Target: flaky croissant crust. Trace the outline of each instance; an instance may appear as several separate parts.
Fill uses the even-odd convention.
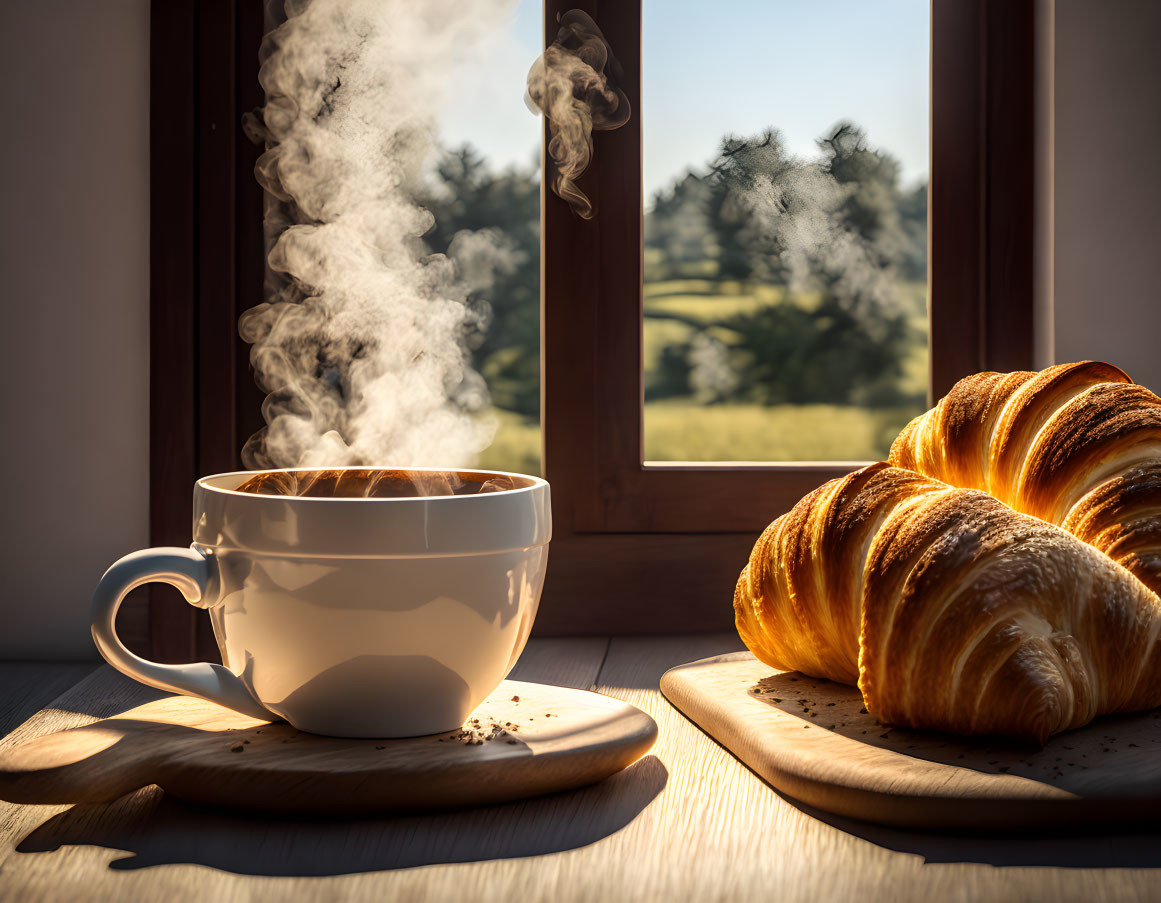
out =
[[[775,667],[858,685],[869,711],[888,723],[968,734],[997,733],[1042,742],[1054,732],[1082,726],[1098,714],[1141,710],[1161,704],[1161,601],[1147,578],[1155,575],[1161,505],[1160,401],[1110,365],[1089,362],[1052,368],[1042,373],[983,374],[961,381],[938,406],[910,424],[894,444],[891,461],[911,468],[876,464],[822,486],[766,528],[739,579],[734,602],[738,632],[758,658]]]
[[[931,410],[910,422],[893,444],[889,463],[954,485],[986,491],[1014,509],[1060,526],[1130,570],[1156,592],[1161,592],[1161,399],[1109,363],[1091,361],[1054,366],[1039,372],[983,373],[963,379]]]

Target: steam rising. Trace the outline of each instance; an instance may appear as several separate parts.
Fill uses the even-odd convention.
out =
[[[527,99],[548,121],[550,136],[547,149],[556,169],[551,187],[583,219],[594,217],[594,206],[576,184],[590,162],[593,151],[592,130],[612,130],[629,120],[630,107],[627,97],[616,85],[621,69],[601,31],[591,17],[582,11],[573,9],[560,16],[557,37],[530,69],[527,81]]]
[[[781,178],[759,177],[751,186],[750,200],[764,238],[780,247],[782,262],[789,267],[792,288],[806,291],[815,279],[821,277],[837,300],[863,301],[873,310],[888,311],[897,306],[897,297],[891,271],[883,265],[875,249],[842,222],[838,212],[847,194],[835,179],[815,164],[807,164],[785,174]]]
[[[801,292],[815,288],[820,280],[832,296],[844,307],[882,314],[898,312],[900,302],[895,287],[895,273],[883,260],[882,249],[877,249],[844,222],[842,210],[852,188],[842,185],[820,162],[786,158],[778,134],[768,132],[763,143],[749,146],[742,142],[725,150],[718,172],[731,172],[732,201],[745,207],[751,214],[742,238],[768,250],[786,270],[791,288]],[[744,149],[753,159],[737,161],[735,148]],[[763,162],[759,159],[764,152],[771,160]]]
[[[447,256],[424,254],[420,237],[432,227],[432,216],[414,201],[432,145],[432,120],[451,73],[481,50],[510,4],[505,0],[475,0],[469,17],[455,0],[286,0],[286,21],[264,38],[260,76],[267,105],[246,123],[250,135],[267,144],[255,174],[268,193],[266,215],[270,273],[266,301],[241,316],[240,333],[249,343],[258,383],[268,394],[262,409],[267,426],[247,442],[242,459],[250,468],[371,464],[468,464],[491,440],[495,426],[481,414],[489,399],[482,378],[468,367],[466,343],[482,325],[482,314],[465,303],[469,292],[489,283],[488,268],[503,265],[491,233],[460,233]]]

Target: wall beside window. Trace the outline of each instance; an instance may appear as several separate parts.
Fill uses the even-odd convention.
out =
[[[123,553],[146,546],[148,534],[149,0],[10,0],[0,7],[0,81],[8,86],[0,158],[0,271],[3,275],[3,320],[0,326],[0,466],[3,506],[0,522],[0,659],[94,657],[88,626],[89,593],[105,567]]]
[[[1124,368],[1135,380],[1161,393],[1161,172],[1157,162],[1161,139],[1161,5],[1155,0],[1055,0],[1054,253],[1055,359],[1060,362],[1088,358],[1106,359]]]

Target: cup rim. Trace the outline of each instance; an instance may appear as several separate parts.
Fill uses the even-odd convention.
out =
[[[418,503],[429,504],[471,499],[508,497],[533,492],[550,484],[543,478],[513,471],[488,470],[474,467],[441,466],[362,465],[328,466],[272,468],[223,472],[201,476],[194,485],[204,491],[246,499],[293,501],[297,503]],[[351,471],[356,470],[379,470],[400,472],[449,473],[479,475],[487,477],[502,476],[513,477],[529,481],[528,485],[481,494],[386,497],[351,497],[278,495],[239,491],[214,484],[213,481],[234,477],[248,478],[258,473],[314,472],[323,471]]]

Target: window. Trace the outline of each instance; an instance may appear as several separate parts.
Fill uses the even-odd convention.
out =
[[[643,5],[644,353],[644,451],[646,460],[724,461],[879,460],[901,428],[927,407],[926,226],[928,159],[929,10],[923,3],[789,0],[761,3],[727,0],[708,13],[694,0],[645,0]],[[698,20],[697,62],[689,59],[689,22]]]
[[[537,627],[542,633],[675,632],[729,628],[731,588],[759,530],[810,489],[854,466],[841,463],[669,463],[647,459],[644,423],[644,253],[642,129],[651,112],[642,102],[642,12],[640,0],[592,0],[584,4],[617,52],[634,115],[622,128],[594,135],[595,158],[580,185],[599,207],[598,217],[586,222],[541,188],[541,415],[545,475],[553,485],[554,533],[551,564]],[[152,122],[152,542],[179,545],[188,541],[189,487],[199,474],[236,468],[242,439],[257,426],[260,399],[248,371],[247,346],[236,337],[237,316],[262,295],[261,194],[251,175],[257,151],[241,134],[241,113],[262,103],[257,77],[257,50],[263,31],[262,4],[212,5],[186,0],[156,0],[153,5]],[[1015,369],[1032,361],[1033,7],[1031,0],[933,0],[931,7],[931,162],[929,208],[929,330],[928,397],[942,395],[957,378],[980,369]],[[175,661],[213,650],[208,633],[199,635],[195,610],[165,601],[150,604],[154,656]],[[577,3],[544,0],[545,43],[556,35],[556,17]]]
[[[641,103],[641,4],[621,1],[591,8],[625,69],[624,89],[638,112],[623,128],[596,136],[595,162],[583,187],[601,204],[601,215],[588,223],[571,218],[565,206],[546,199],[543,212],[544,421],[547,477],[553,485],[555,538],[545,604],[569,613],[569,619],[552,612],[552,623],[572,628],[578,608],[610,629],[666,631],[730,627],[729,592],[759,530],[809,490],[851,468],[838,464],[668,464],[645,460],[643,417],[643,220],[642,125],[650,113]],[[928,397],[942,395],[956,379],[981,369],[1019,369],[1032,361],[1032,306],[1033,4],[937,0],[931,5],[931,169],[929,223],[930,359]],[[546,23],[569,5],[547,0]]]
[[[526,107],[522,96],[527,68],[540,52],[541,0],[515,0],[503,21],[490,26],[495,29],[488,53],[470,55],[449,78],[456,88],[441,106],[436,124],[439,146],[428,181],[432,189],[424,202],[435,218],[435,228],[427,236],[430,249],[446,253],[460,230],[469,230],[492,243],[494,259],[488,269],[486,283],[472,298],[485,307],[486,327],[472,341],[472,365],[486,380],[496,433],[477,461],[482,468],[541,474],[539,414],[539,327],[540,139],[538,119]]]

